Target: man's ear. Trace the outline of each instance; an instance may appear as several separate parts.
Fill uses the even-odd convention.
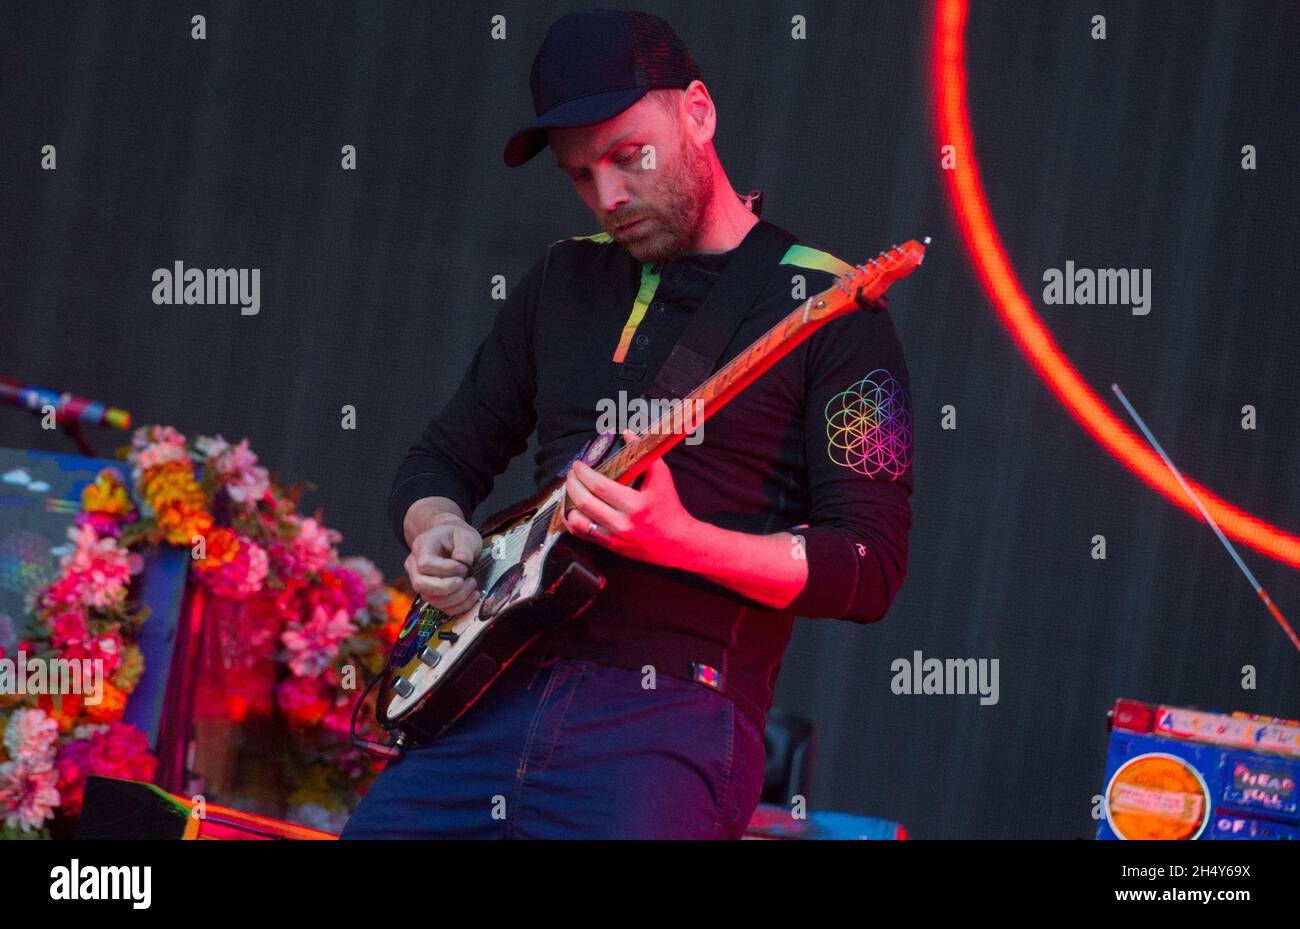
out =
[[[700,127],[704,127],[707,123],[713,107],[712,99],[702,81],[696,79],[684,90],[687,117]]]

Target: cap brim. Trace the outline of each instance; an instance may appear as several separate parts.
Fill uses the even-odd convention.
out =
[[[613,118],[636,102],[648,92],[649,88],[638,87],[577,98],[555,107],[516,133],[509,139],[504,151],[504,162],[512,167],[524,164],[548,145],[547,130],[555,128],[569,128],[593,125]]]

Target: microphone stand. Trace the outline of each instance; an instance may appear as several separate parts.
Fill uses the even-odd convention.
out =
[[[82,420],[69,418],[62,423],[62,430],[75,441],[84,455],[93,458],[98,457],[93,447],[90,443],[85,434]]]

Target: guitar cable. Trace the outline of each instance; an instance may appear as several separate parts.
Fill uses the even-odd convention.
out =
[[[382,680],[384,675],[381,673],[373,678],[367,685],[356,702],[351,719],[350,734],[353,745],[370,755],[388,760],[394,760],[401,757],[405,742],[405,735],[399,732],[390,742],[384,743],[360,737],[357,733],[357,728],[359,713],[371,690]]]

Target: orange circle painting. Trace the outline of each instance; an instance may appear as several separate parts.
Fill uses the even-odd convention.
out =
[[[1168,754],[1150,753],[1131,759],[1117,770],[1106,790],[1106,814],[1113,829],[1120,838],[1141,840],[1162,839],[1166,840],[1193,839],[1199,836],[1209,819],[1210,803],[1208,788],[1198,772],[1184,760]]]

